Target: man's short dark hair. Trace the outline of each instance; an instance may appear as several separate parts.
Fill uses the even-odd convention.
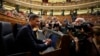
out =
[[[29,20],[33,20],[37,18],[39,18],[41,17],[35,14],[30,14],[29,16]]]

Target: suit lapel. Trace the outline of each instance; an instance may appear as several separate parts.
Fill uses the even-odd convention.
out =
[[[28,25],[29,31],[31,32],[31,36],[32,36],[34,40],[36,40],[36,36],[34,31],[32,29],[30,25]]]

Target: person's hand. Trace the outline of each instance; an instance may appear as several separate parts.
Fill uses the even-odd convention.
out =
[[[76,36],[74,39],[76,48],[75,47],[76,51],[77,53],[79,50],[79,42],[78,44],[79,40]]]
[[[50,39],[46,39],[45,42],[46,45],[50,45],[52,40]]]
[[[74,40],[77,44],[78,43],[79,39],[76,37],[75,36]]]
[[[36,31],[40,29],[38,27],[34,27],[33,30],[34,31]]]

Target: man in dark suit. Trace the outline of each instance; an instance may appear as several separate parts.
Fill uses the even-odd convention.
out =
[[[36,35],[35,31],[31,30],[34,28],[38,26],[39,24],[39,16],[35,15],[33,15],[33,14],[29,16],[29,21],[28,25],[22,27],[19,31],[17,35],[16,40],[17,50],[20,52],[31,51],[32,55],[35,56],[39,56],[39,52],[45,50],[48,46],[49,48],[49,46],[51,43],[51,39],[47,39],[43,41],[42,40],[38,40],[36,37]]]

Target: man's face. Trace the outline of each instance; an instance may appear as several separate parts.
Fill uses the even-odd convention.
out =
[[[31,21],[33,27],[38,27],[40,23],[40,22],[39,18],[34,18],[36,19],[32,20]]]

